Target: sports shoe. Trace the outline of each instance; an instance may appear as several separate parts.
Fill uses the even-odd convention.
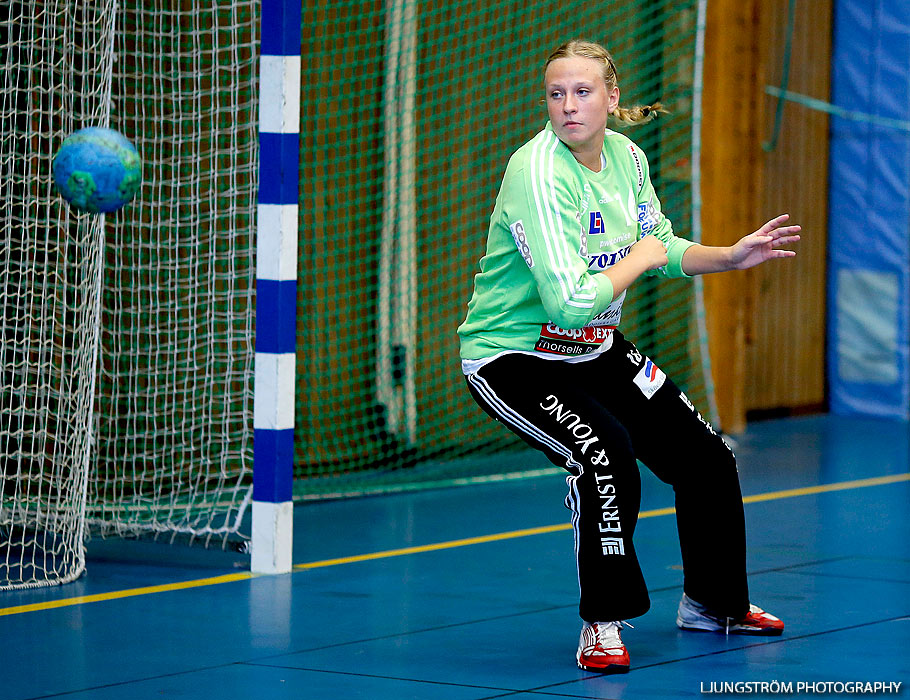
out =
[[[582,628],[576,659],[578,667],[587,671],[606,673],[623,673],[628,672],[630,662],[628,653],[622,641],[620,634],[621,629],[625,623],[619,621],[585,623]]]
[[[750,605],[750,610],[745,617],[739,620],[712,615],[705,607],[684,594],[678,608],[677,626],[683,629],[722,632],[732,634],[774,636],[783,634],[784,622],[754,605]]]

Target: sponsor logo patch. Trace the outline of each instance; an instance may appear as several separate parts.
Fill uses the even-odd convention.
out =
[[[640,192],[644,182],[644,174],[642,164],[640,159],[634,146],[630,145],[628,147],[631,153],[635,163],[637,169],[638,179],[638,188]]]
[[[602,537],[601,540],[602,551],[603,555],[625,555],[623,540],[619,538]]]
[[[594,317],[593,321],[600,325],[610,328],[615,328],[619,326],[621,319],[622,306],[627,292],[623,291],[620,296],[613,300],[606,310]]]
[[[546,353],[569,356],[576,356],[589,354],[597,350],[611,335],[615,327],[603,325],[597,326],[587,326],[577,329],[564,329],[551,323],[542,325],[540,334],[534,350]]]
[[[653,362],[650,358],[645,358],[645,362],[633,380],[648,400],[660,389],[666,379],[666,375]]]
[[[522,220],[519,220],[510,225],[510,230],[514,241],[522,257],[530,269],[534,267],[534,261],[528,244]]]
[[[591,269],[603,270],[611,266],[628,255],[632,247],[631,244],[611,253],[588,254],[585,252],[589,260],[588,267]]]
[[[658,225],[660,218],[660,214],[651,202],[646,203],[639,203],[637,217],[642,235],[649,233]]]
[[[603,234],[606,232],[602,215],[600,211],[592,211],[589,215],[589,224],[588,235],[594,235]]]

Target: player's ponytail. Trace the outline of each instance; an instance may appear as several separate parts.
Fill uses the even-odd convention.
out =
[[[611,114],[617,120],[625,124],[633,125],[646,123],[657,117],[658,114],[667,114],[668,112],[659,101],[649,105],[636,105],[630,108],[619,105]]]

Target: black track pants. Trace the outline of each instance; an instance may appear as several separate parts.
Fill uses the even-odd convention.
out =
[[[636,458],[674,488],[686,594],[717,614],[741,619],[749,609],[745,564],[745,528],[741,494],[734,454],[707,424],[679,388],[617,331],[611,349],[591,361],[571,364],[519,354],[505,354],[466,378],[471,392],[480,407],[568,472],[569,493],[566,502],[572,513],[580,590],[580,616],[589,622],[627,619],[644,614],[651,604],[633,544],[633,533],[638,519],[641,485]]]

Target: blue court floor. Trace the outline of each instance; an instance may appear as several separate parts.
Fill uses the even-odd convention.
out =
[[[670,487],[643,473],[643,516],[635,535],[652,598],[652,609],[623,634],[633,662],[628,675],[603,677],[576,669],[574,659],[579,629],[572,535],[563,501],[566,482],[557,474],[527,480],[300,506],[295,511],[295,572],[284,576],[251,577],[234,558],[182,553],[145,563],[140,556],[112,557],[109,545],[90,543],[88,571],[77,583],[48,590],[0,593],[2,637],[0,700],[35,698],[89,698],[312,699],[667,698],[723,695],[723,682],[791,682],[794,696],[800,682],[902,682],[898,696],[910,697],[910,450],[907,423],[815,416],[754,423],[737,445],[748,527],[752,600],[786,621],[784,636],[766,639],[682,632],[673,624],[682,581]]]

